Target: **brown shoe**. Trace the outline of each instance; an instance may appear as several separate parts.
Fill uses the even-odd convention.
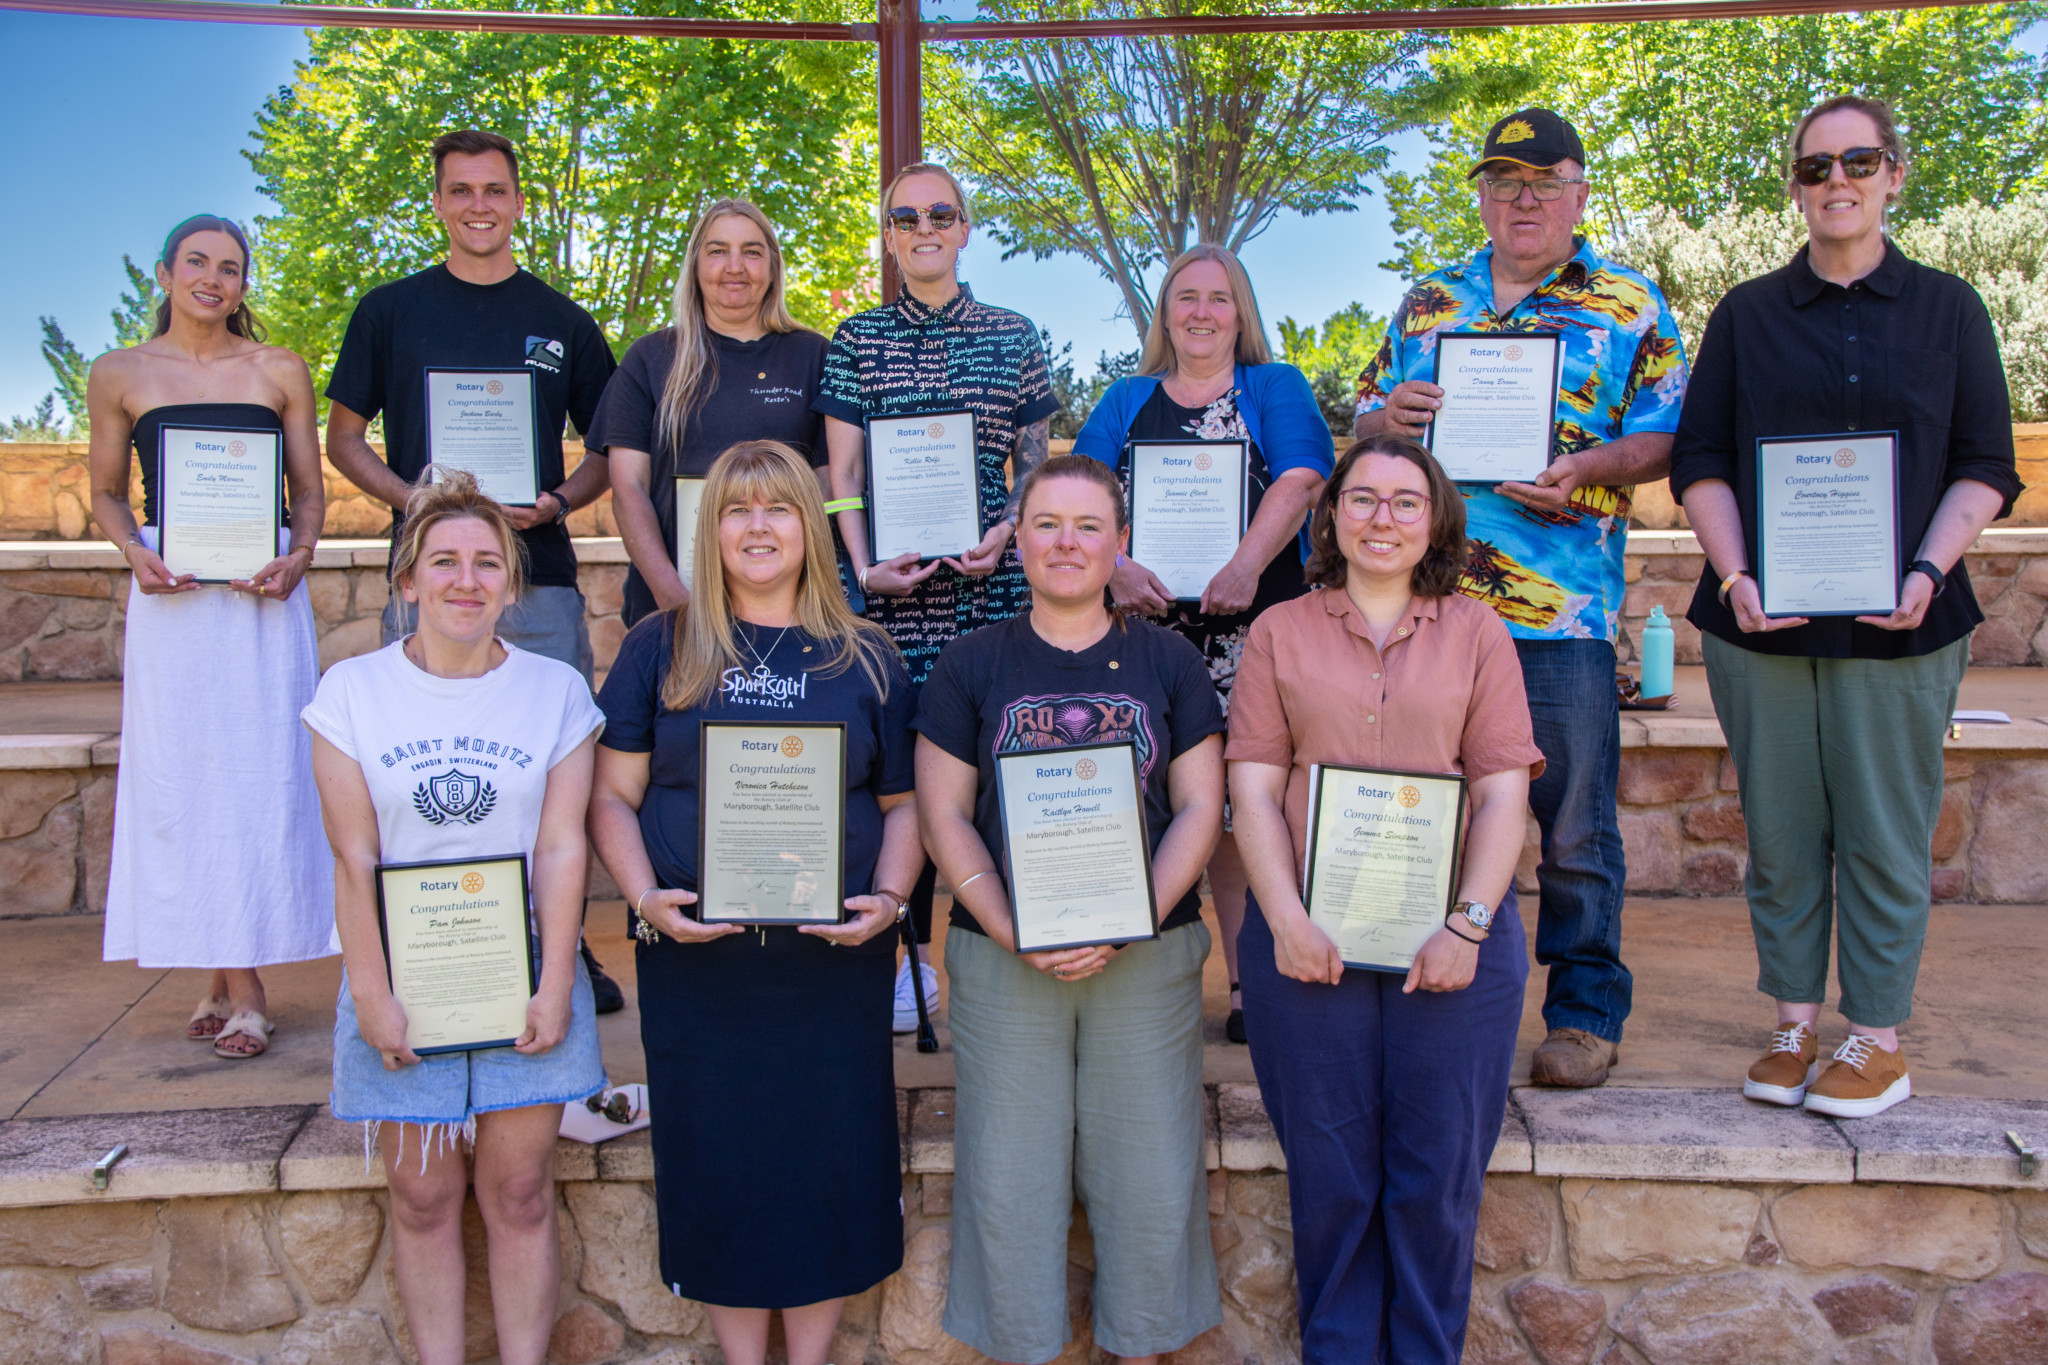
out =
[[[1819,1071],[1817,1035],[1812,1024],[1799,1022],[1773,1032],[1770,1050],[1748,1069],[1742,1092],[1747,1098],[1790,1107],[1800,1105]]]
[[[1885,1052],[1872,1037],[1853,1034],[1835,1053],[1832,1063],[1807,1090],[1803,1103],[1807,1110],[1836,1117],[1857,1118],[1877,1115],[1911,1096],[1911,1084],[1902,1052]]]
[[[1601,1085],[1607,1078],[1609,1069],[1618,1058],[1618,1045],[1582,1029],[1565,1027],[1551,1030],[1544,1043],[1535,1048],[1531,1063],[1531,1080],[1534,1085],[1568,1088],[1589,1088]]]

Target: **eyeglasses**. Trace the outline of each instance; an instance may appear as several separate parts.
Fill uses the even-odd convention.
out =
[[[1349,519],[1362,522],[1373,520],[1381,506],[1389,508],[1393,520],[1402,524],[1415,524],[1425,515],[1431,499],[1414,494],[1402,493],[1384,499],[1370,492],[1355,490],[1340,494],[1339,505]]]
[[[950,204],[939,201],[922,210],[908,206],[901,206],[888,210],[886,216],[890,224],[899,232],[907,233],[916,231],[921,218],[927,219],[933,231],[944,231],[954,226],[961,216],[960,209]]]
[[[1791,171],[1793,178],[1802,185],[1817,186],[1826,182],[1830,177],[1834,163],[1839,160],[1846,178],[1863,179],[1875,175],[1888,160],[1896,160],[1888,149],[1869,147],[1855,147],[1838,154],[1820,153],[1802,157],[1792,162]]]
[[[1518,200],[1525,188],[1532,192],[1539,202],[1554,202],[1563,197],[1566,187],[1585,183],[1584,179],[1568,179],[1553,177],[1529,180],[1507,177],[1490,177],[1482,180],[1490,199],[1499,202],[1513,202]]]

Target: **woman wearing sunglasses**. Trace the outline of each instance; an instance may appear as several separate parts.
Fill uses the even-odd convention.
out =
[[[1466,554],[1464,500],[1430,454],[1408,437],[1384,433],[1355,443],[1338,460],[1313,512],[1308,580],[1317,590],[1266,611],[1252,626],[1236,678],[1225,754],[1236,829],[1252,891],[1239,944],[1252,1064],[1286,1158],[1305,1365],[1394,1360],[1402,1365],[1455,1365],[1464,1343],[1481,1187],[1505,1105],[1529,964],[1511,879],[1522,847],[1529,781],[1541,772],[1516,645],[1492,609],[1455,591]],[[1311,770],[1316,763],[1465,776],[1469,811],[1454,908],[1425,942],[1407,975],[1345,966],[1334,942],[1308,918],[1302,899]]]
[[[880,199],[883,247],[895,262],[904,284],[895,301],[844,320],[830,345],[816,410],[825,415],[835,513],[868,618],[887,630],[901,651],[912,683],[920,687],[942,649],[957,636],[1013,617],[1029,598],[1012,540],[1018,517],[1006,470],[1012,467],[1018,484],[1047,456],[1049,418],[1057,408],[1037,327],[1020,314],[979,303],[956,275],[957,260],[972,231],[966,196],[952,172],[935,163],[916,163],[901,170]],[[874,418],[963,411],[973,412],[982,540],[967,552],[926,560],[909,551],[878,563],[870,557],[866,495],[866,423]],[[930,943],[934,873],[928,868],[910,895],[918,943]],[[897,981],[894,1029],[908,1033],[918,1021],[908,959]],[[926,966],[922,988],[929,996],[937,981]]]
[[[1932,836],[1943,798],[1943,739],[1967,660],[1967,636],[1982,619],[1962,557],[1982,530],[2018,496],[2007,387],[1986,306],[1967,282],[1909,260],[1885,234],[1886,207],[1902,192],[1907,153],[1883,103],[1845,95],[1820,104],[1800,121],[1792,140],[1789,192],[1808,223],[1809,241],[1785,267],[1732,289],[1710,317],[1684,406],[1670,478],[1709,559],[1688,614],[1699,629],[1713,702],[1730,745],[1748,829],[1747,897],[1760,961],[1760,987],[1777,1000],[1777,1028],[1743,1084],[1749,1098],[1840,1117],[1876,1115],[1911,1094],[1896,1027],[1908,1017],[1929,914]],[[1891,437],[1896,460],[1899,569],[1896,610],[1867,615],[1766,615],[1759,583],[1759,443],[1797,437],[1866,437]],[[1839,933],[1841,1001],[1849,1033],[1823,1072],[1817,1029],[1828,976],[1830,939]],[[1825,463],[1829,479],[1852,467],[1857,453],[1846,446]]]

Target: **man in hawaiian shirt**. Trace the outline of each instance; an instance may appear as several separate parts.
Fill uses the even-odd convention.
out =
[[[1532,1059],[1533,1082],[1583,1088],[1605,1081],[1631,1007],[1632,977],[1619,958],[1625,863],[1617,816],[1619,745],[1614,641],[1625,594],[1623,558],[1633,485],[1665,477],[1687,377],[1681,340],[1665,298],[1649,278],[1603,258],[1577,231],[1588,200],[1583,143],[1570,124],[1550,110],[1531,108],[1495,123],[1472,171],[1490,244],[1470,260],[1437,270],[1411,288],[1400,303],[1381,348],[1359,379],[1356,435],[1394,432],[1422,439],[1443,394],[1431,379],[1439,332],[1557,333],[1563,338],[1552,462],[1532,483],[1463,484],[1471,557],[1459,590],[1494,607],[1517,640],[1538,744],[1548,763],[1529,794],[1542,834],[1537,960],[1550,968],[1543,1013],[1549,1034]]]

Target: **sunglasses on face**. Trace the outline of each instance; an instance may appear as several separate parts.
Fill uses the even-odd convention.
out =
[[[889,210],[886,216],[891,225],[899,232],[907,233],[916,231],[921,218],[926,219],[934,231],[944,231],[953,227],[960,218],[960,210],[954,206],[940,201],[923,210],[908,206],[900,206]]]
[[[1855,147],[1840,153],[1819,153],[1799,158],[1792,163],[1791,169],[1794,179],[1804,186],[1819,186],[1828,180],[1835,162],[1839,160],[1846,178],[1862,179],[1874,176],[1893,155],[1887,149],[1868,147]]]

